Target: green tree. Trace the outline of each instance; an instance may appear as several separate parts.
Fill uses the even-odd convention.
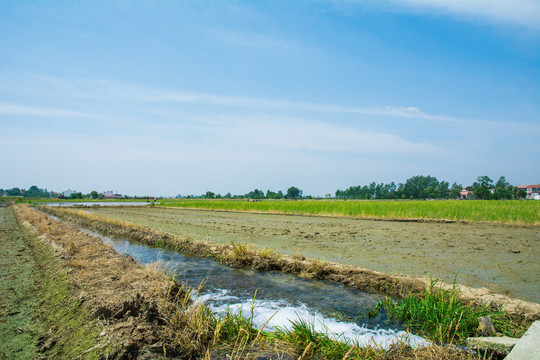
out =
[[[451,198],[456,199],[460,198],[460,194],[462,187],[462,185],[455,182],[454,182],[450,190],[450,192],[449,194]]]
[[[20,189],[15,187],[14,188],[6,190],[7,195],[10,196],[18,196],[22,195],[22,193]]]
[[[98,198],[98,194],[97,191],[94,190],[89,193],[91,194],[89,194],[92,199],[96,199]]]
[[[23,197],[40,197],[41,191],[36,185],[32,185],[28,190],[24,191]]]
[[[520,189],[517,187],[513,187],[512,190],[512,194],[514,199],[525,199],[527,195],[526,191],[522,190],[524,189]]]
[[[216,195],[214,195],[216,194],[210,191],[207,191],[205,195],[203,196],[206,198],[211,198],[209,199],[215,198]]]
[[[414,199],[423,199],[431,197],[433,194],[436,198],[435,188],[436,190],[439,186],[439,182],[435,177],[418,175],[408,179],[407,180],[403,187],[403,191],[405,195],[409,198]]]
[[[513,190],[513,188],[509,182],[507,182],[504,176],[501,176],[496,183],[494,187],[494,191],[493,196],[494,199],[512,199],[513,195],[512,188]]]
[[[69,197],[69,199],[83,199],[83,196],[81,192],[75,192],[77,193],[72,193]]]
[[[261,199],[265,198],[265,195],[263,191],[258,189],[256,189],[250,192],[245,195],[247,198],[256,199]]]
[[[449,183],[445,181],[441,181],[437,189],[437,197],[440,198],[445,199],[449,197]]]
[[[477,178],[477,182],[473,183],[472,188],[474,192],[475,197],[479,199],[487,200],[492,198],[492,194],[491,190],[493,187],[493,180],[491,179],[487,176],[480,176]]]
[[[287,191],[287,198],[291,199],[295,199],[303,197],[302,196],[302,190],[298,189],[299,188],[292,186],[294,187],[290,187]]]

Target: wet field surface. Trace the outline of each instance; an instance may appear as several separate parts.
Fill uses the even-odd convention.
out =
[[[263,214],[160,208],[117,207],[113,208],[88,208],[84,211],[97,212],[110,217],[137,223],[182,236],[189,236],[218,243],[240,242],[253,244],[261,248],[268,247],[280,253],[293,255],[299,253],[309,257],[346,264],[355,265],[389,274],[398,273],[416,277],[432,277],[451,284],[458,273],[458,283],[477,288],[484,287],[519,299],[540,303],[540,231],[539,227],[473,223],[402,222],[364,220],[343,218]]]

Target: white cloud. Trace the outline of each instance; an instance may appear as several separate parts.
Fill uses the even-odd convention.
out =
[[[534,29],[540,30],[540,1],[536,0],[403,0],[395,1],[391,1],[399,6],[405,5],[421,11],[431,11],[449,14],[460,17],[470,17],[482,19],[486,19],[492,22],[512,24]]]

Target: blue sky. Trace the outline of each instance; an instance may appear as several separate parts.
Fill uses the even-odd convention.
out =
[[[512,184],[540,183],[540,1],[536,0],[234,1],[0,1],[0,188],[37,186],[59,191],[69,188],[84,192],[112,190],[128,195],[152,195],[200,194],[206,192],[244,194],[256,188],[278,191],[295,185],[310,195],[332,194],[338,189],[375,182],[403,182],[413,175],[429,175],[454,183],[471,184],[478,176],[487,175],[495,180],[503,174]]]

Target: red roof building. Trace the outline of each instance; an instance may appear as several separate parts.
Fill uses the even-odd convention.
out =
[[[518,185],[518,189],[523,190],[526,192],[528,200],[529,199],[535,198],[540,198],[540,184],[536,184],[538,185]]]

